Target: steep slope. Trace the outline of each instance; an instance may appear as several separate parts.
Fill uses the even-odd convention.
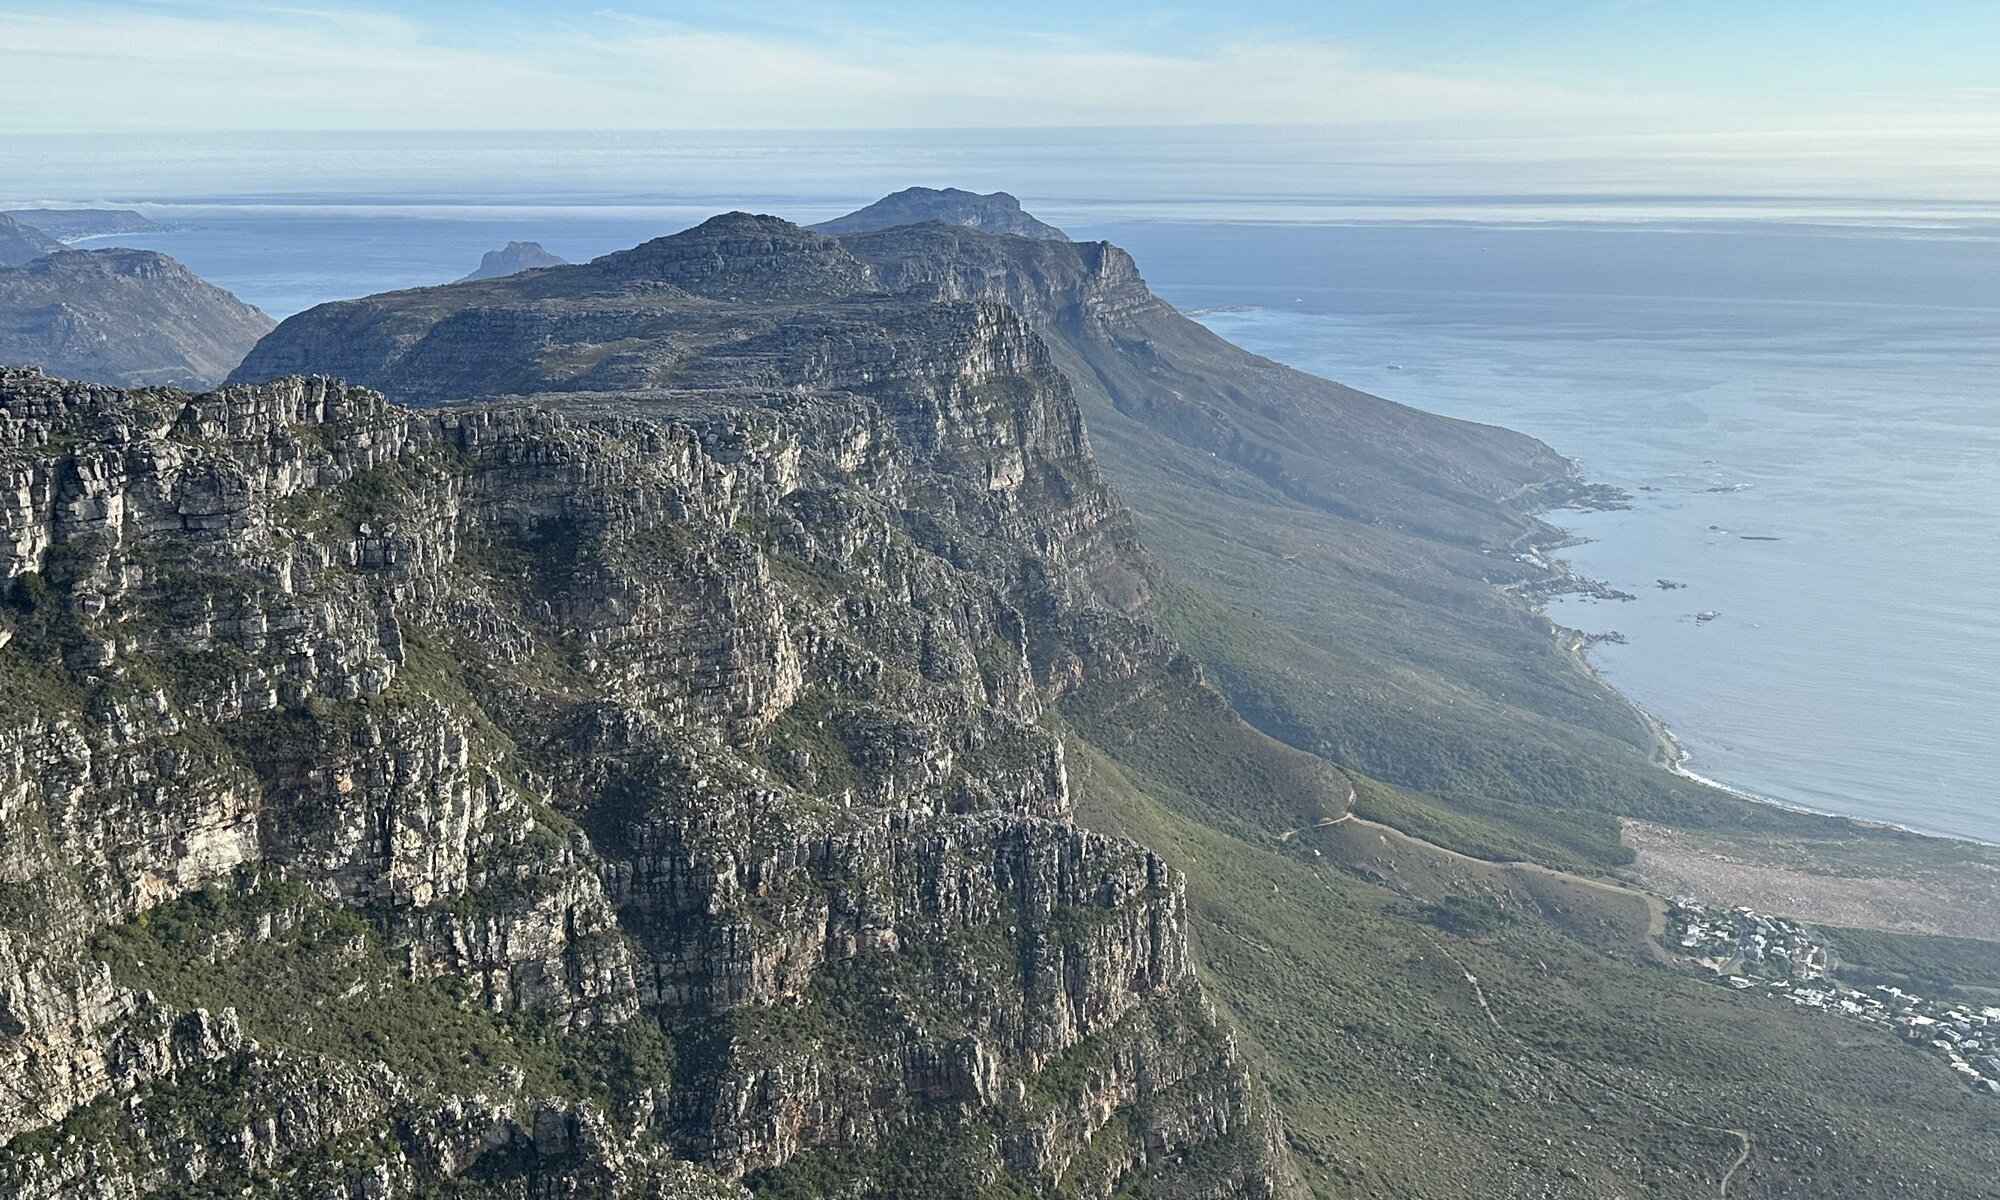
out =
[[[1190,448],[1222,457],[1294,500],[1352,518],[1383,521],[1392,513],[1421,534],[1471,545],[1501,542],[1532,527],[1523,515],[1495,504],[1529,488],[1570,477],[1570,466],[1550,449],[1520,434],[1428,414],[1304,374],[1242,351],[1185,317],[1150,292],[1129,255],[1107,243],[1054,243],[969,231],[932,223],[842,236],[843,244],[873,266],[888,287],[946,298],[1002,298],[1054,336],[1075,376],[1095,385],[1119,415]]]
[[[1582,670],[1565,641],[1521,599],[1576,584],[1540,554],[1562,536],[1531,513],[1550,504],[1606,502],[1552,449],[1514,432],[1434,416],[1286,368],[1233,347],[1152,294],[1127,255],[1107,243],[1056,244],[926,224],[848,234],[841,239],[891,287],[937,296],[1005,298],[1044,338],[1075,384],[1106,473],[1138,516],[1148,543],[1200,591],[1163,591],[1154,615],[1210,668],[1216,681],[1251,721],[1282,739],[1368,773],[1509,817],[1523,804],[1735,819],[1742,810],[1652,769],[1652,734],[1628,706]],[[1610,823],[1596,816],[1590,838],[1601,845]]]
[[[1064,705],[1073,720],[1069,762],[1081,822],[1140,840],[1186,870],[1196,968],[1248,1038],[1247,1056],[1280,1107],[1295,1158],[1316,1195],[1355,1200],[1592,1200],[1620,1196],[1675,1200],[1795,1200],[1909,1195],[1948,1200],[1989,1199],[2000,1163],[2000,1104],[1971,1092],[1935,1059],[1900,1044],[1892,1032],[1792,1006],[1669,966],[1652,936],[1648,897],[1589,878],[1462,858],[1358,818],[1301,829],[1285,840],[1224,833],[1210,819],[1214,798],[1237,789],[1230,770],[1190,773],[1159,739],[1124,736],[1128,713]]]
[[[220,381],[274,324],[266,315],[198,277],[171,258],[155,252],[123,249],[72,251],[61,251],[0,272],[0,363],[38,366],[57,374],[104,383],[200,386]]]
[[[478,267],[459,282],[505,276],[543,267],[568,265],[567,261],[549,252],[537,242],[509,241],[505,247],[485,253]]]
[[[1528,438],[1415,413],[1262,363],[1186,327],[1112,251],[922,226],[831,241],[773,219],[733,216],[594,264],[334,305],[290,321],[259,350],[260,370],[334,364],[433,402],[515,390],[574,413],[611,402],[600,386],[678,414],[743,401],[746,384],[775,399],[833,390],[892,396],[942,359],[1062,367],[1116,483],[1142,498],[1141,518],[1174,563],[1235,604],[1186,585],[1137,552],[1126,525],[1029,519],[1070,505],[1017,507],[994,527],[1061,559],[1058,575],[1099,608],[1083,630],[1061,619],[1071,606],[1018,603],[1043,704],[1036,727],[1061,733],[1083,823],[1101,833],[1136,835],[1188,874],[1192,963],[1240,1023],[1317,1195],[1420,1197],[1667,1195],[1793,1196],[1839,1194],[1984,1195],[1994,1114],[1937,1071],[1900,1086],[1898,1049],[1883,1035],[1829,1034],[1811,1017],[1696,983],[1660,962],[1644,898],[1596,879],[1477,862],[1397,834],[1392,824],[1489,859],[1529,859],[1601,874],[1624,853],[1611,812],[1629,808],[1699,820],[1757,820],[1757,809],[1688,788],[1646,765],[1644,726],[1588,680],[1518,594],[1560,579],[1512,550],[1551,535],[1521,507],[1575,490],[1567,464]],[[899,435],[922,462],[939,452],[1004,495],[1026,478],[1007,452],[1019,435],[934,436],[928,415]],[[816,1148],[751,1181],[774,1196],[819,1196],[885,1169],[869,1152]],[[901,1143],[913,1166],[896,1183],[912,1194],[963,1171],[963,1142]],[[1009,412],[1021,393],[993,376],[947,410]],[[1081,447],[1084,422],[1068,407],[1027,422]],[[1101,609],[1159,616],[1192,654]],[[925,500],[926,523],[973,499],[961,486]],[[1321,754],[1441,793],[1389,787],[1331,765]],[[1211,674],[1274,738],[1251,730],[1205,681]],[[1265,408],[1311,432],[1282,444]],[[1030,488],[1061,496],[1074,481],[1057,469]],[[1941,1140],[1983,1147],[1941,1167]],[[809,766],[826,761],[824,743],[798,742]],[[968,563],[963,542],[940,557]]]
[[[1155,298],[1114,246],[1053,246],[926,224],[842,236],[888,285],[938,296],[1005,298],[1043,336],[1076,384],[1105,472],[1136,512],[1149,545],[1196,588],[1167,583],[1149,608],[1250,719],[1289,743],[1433,794],[1359,781],[1351,818],[1300,824],[1276,839],[1226,816],[1260,786],[1163,706],[1075,693],[1065,705],[1086,823],[1140,838],[1189,870],[1194,926],[1212,990],[1261,1044],[1258,1059],[1310,1182],[1321,1195],[1411,1197],[1884,1194],[1987,1195],[1990,1169],[1947,1148],[1988,1138],[1997,1115],[1929,1066],[1904,1061],[1890,1036],[1832,1031],[1662,970],[1643,896],[1462,858],[1360,818],[1372,817],[1486,859],[1540,861],[1595,875],[1629,857],[1612,814],[1638,811],[1672,822],[1784,831],[1786,846],[1867,845],[1870,862],[1903,861],[1906,850],[1849,824],[1751,807],[1653,769],[1649,734],[1623,702],[1597,685],[1522,598],[1570,582],[1539,557],[1556,533],[1528,515],[1544,504],[1602,502],[1547,450],[1513,434],[1427,416],[1278,367],[1220,342]]]
[[[1118,429],[1133,422],[1203,455],[1221,455],[1287,497],[1346,516],[1375,522],[1394,512],[1420,533],[1479,548],[1537,529],[1531,518],[1498,502],[1572,476],[1569,464],[1546,447],[1518,434],[1434,416],[1299,373],[1238,350],[1150,294],[1128,255],[1104,243],[1081,245],[983,233],[932,223],[832,240],[773,218],[732,214],[581,266],[486,286],[431,288],[326,304],[287,320],[233,375],[244,382],[308,366],[335,371],[423,402],[481,394],[504,384],[464,352],[484,331],[461,323],[502,311],[543,322],[534,331],[576,348],[665,341],[652,357],[670,359],[673,339],[699,320],[702,299],[792,307],[889,292],[932,302],[971,299],[1005,302],[1042,331],[1072,379],[1126,420],[1102,422]],[[593,386],[565,355],[549,354],[519,382],[522,390]],[[762,294],[757,275],[783,278],[787,292]],[[589,316],[561,327],[556,317]]]
[[[926,305],[921,343],[857,342],[853,364],[780,353],[769,337],[726,346],[689,376],[770,370],[774,386],[683,388],[416,412],[317,378],[195,395],[62,384],[28,371],[0,374],[7,489],[0,748],[0,1190],[10,1195],[727,1196],[746,1183],[762,1195],[945,1196],[1292,1195],[1297,1187],[1267,1106],[1191,973],[1179,877],[1142,847],[1074,826],[1062,742],[1043,727],[1051,698],[1163,671],[1180,692],[1203,692],[1166,643],[1098,603],[1105,581],[1144,578],[1127,520],[1094,472],[1067,383],[1004,309]]]
[[[1653,768],[1654,736],[1637,714],[1583,670],[1566,642],[1522,598],[1575,583],[1540,554],[1561,535],[1531,514],[1538,505],[1599,500],[1557,453],[1523,435],[1420,412],[1288,369],[1232,347],[1151,294],[1128,256],[1112,246],[1038,240],[928,223],[826,238],[775,219],[734,214],[583,266],[329,304],[290,319],[257,348],[234,376],[243,382],[299,370],[339,374],[422,404],[492,394],[650,386],[688,377],[681,366],[731,342],[808,358],[886,324],[880,314],[971,299],[1019,312],[1073,382],[1106,473],[1139,517],[1148,542],[1195,588],[1154,589],[1150,614],[1197,656],[1244,714],[1273,736],[1344,765],[1510,822],[1528,805],[1588,812],[1548,854],[1621,861],[1611,814],[1736,821],[1755,811]],[[768,379],[740,357],[731,366]]]
[[[913,187],[890,195],[856,212],[810,227],[817,231],[835,235],[932,221],[995,233],[1061,242],[1070,240],[1063,231],[1026,213],[1017,198],[1006,192],[979,194],[955,188],[938,189]]]
[[[0,214],[0,267],[17,265],[64,249],[62,244],[41,230],[13,219],[9,215]]]

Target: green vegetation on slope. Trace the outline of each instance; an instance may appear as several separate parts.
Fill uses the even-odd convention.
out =
[[[2000,1109],[1959,1086],[1940,1068],[1878,1031],[1760,997],[1743,997],[1662,965],[1649,941],[1648,906],[1636,893],[1528,868],[1469,862],[1353,820],[1305,831],[1286,844],[1233,836],[1207,824],[1208,801],[1182,792],[1141,743],[1102,737],[1071,737],[1071,762],[1084,821],[1149,843],[1187,876],[1193,937],[1205,983],[1255,1043],[1257,1072],[1279,1106],[1295,1156],[1317,1195],[1332,1197],[1714,1197],[1748,1136],[1753,1153],[1730,1179],[1731,1198],[1854,1195],[1993,1196],[2000,1163]]]
[[[1984,997],[1982,1003],[1992,1003],[2000,993],[2000,943],[1976,939],[1906,934],[1851,928],[1823,928],[1839,957],[1841,978],[1850,984],[1883,983],[1932,995]]]
[[[148,990],[177,1008],[235,1009],[246,1033],[262,1045],[353,1064],[380,1062],[445,1094],[508,1090],[495,1084],[509,1069],[521,1071],[530,1095],[594,1099],[611,1111],[627,1111],[672,1070],[673,1050],[653,1021],[641,1019],[614,1029],[562,1032],[537,1015],[488,1013],[467,992],[467,981],[452,974],[417,980],[389,958],[386,931],[394,919],[386,908],[374,914],[320,901],[311,890],[278,877],[246,874],[234,887],[212,886],[100,933],[92,948],[121,983]]]

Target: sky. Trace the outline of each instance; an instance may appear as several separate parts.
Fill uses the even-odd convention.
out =
[[[645,0],[605,7],[523,2],[273,3],[244,0],[0,0],[0,134],[262,130],[721,130],[1310,125],[1374,129],[1382,146],[1447,130],[1458,154],[1547,154],[1546,139],[1572,139],[1568,154],[1586,161],[1612,139],[1627,162],[1703,160],[1718,187],[1992,197],[2000,156],[2000,3],[1855,3],[1850,0],[1240,0],[1226,4],[1040,0],[971,4],[909,0],[730,3]]]

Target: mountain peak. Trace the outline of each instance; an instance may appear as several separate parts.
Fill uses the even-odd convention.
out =
[[[871,269],[836,240],[778,217],[737,211],[717,215],[692,228],[601,257],[590,264],[599,274],[615,278],[664,282],[709,299],[759,301],[807,298],[836,298],[880,289]]]
[[[1069,241],[1065,232],[1026,213],[1017,197],[1005,192],[981,194],[955,188],[911,187],[890,195],[850,214],[810,227],[825,234],[846,234],[935,221],[991,232],[1051,241]]]

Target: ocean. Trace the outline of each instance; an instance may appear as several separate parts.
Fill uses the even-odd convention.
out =
[[[1396,225],[1120,230],[1176,303],[1199,310],[1214,330],[1256,352],[1427,409],[1527,431],[1578,460],[1589,477],[1627,490],[1630,510],[1555,514],[1556,522],[1589,541],[1562,553],[1578,570],[1635,596],[1631,601],[1572,599],[1551,605],[1552,618],[1588,632],[1624,635],[1588,652],[1602,675],[1670,728],[1695,773],[1784,803],[2000,842],[2000,344],[2000,240],[1876,229],[1716,225],[1663,229]],[[1168,256],[1163,250],[1201,238],[1200,255]]]
[[[571,260],[608,252],[736,207],[817,221],[911,182],[1008,189],[1077,237],[1107,237],[1131,250],[1156,291],[1248,349],[1405,403],[1533,433],[1633,497],[1629,510],[1555,516],[1586,542],[1563,552],[1577,569],[1633,594],[1633,601],[1559,600],[1550,615],[1583,631],[1624,635],[1590,651],[1601,674],[1671,728],[1698,774],[1787,803],[2000,843],[2000,309],[2000,227],[1990,214],[1877,203],[1618,196],[1394,194],[1336,170],[1340,143],[1075,133],[1061,138],[995,133],[978,136],[555,140],[484,135],[445,154],[438,139],[241,139],[193,143],[0,140],[15,178],[0,178],[0,205],[52,200],[136,206],[174,229],[90,242],[155,247],[280,318],[325,300],[453,280],[506,240],[535,240]]]

